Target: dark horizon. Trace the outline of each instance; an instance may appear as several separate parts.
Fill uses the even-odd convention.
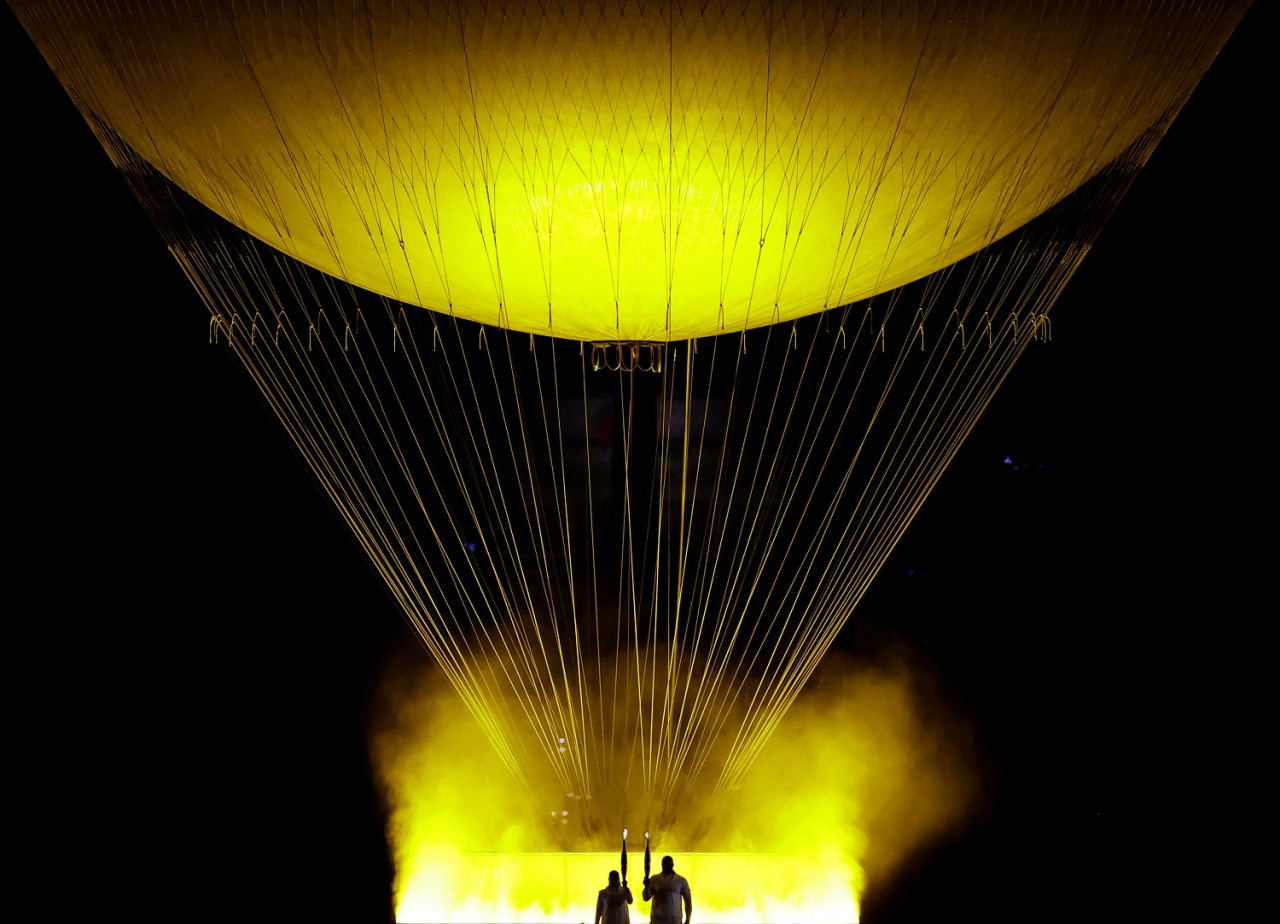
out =
[[[1213,788],[1230,769],[1253,678],[1236,666],[1263,593],[1253,511],[1267,520],[1264,327],[1250,323],[1263,304],[1263,205],[1262,11],[1252,9],[1179,117],[1054,309],[1053,341],[1030,349],[910,528],[836,645],[865,659],[905,643],[960,712],[973,717],[987,775],[986,799],[967,828],[920,853],[893,883],[873,884],[863,903],[866,923],[936,919],[959,908],[999,920],[1155,917],[1155,905],[1179,908],[1187,866],[1215,863],[1200,852],[1219,843],[1191,830],[1225,824],[1238,809]],[[385,820],[364,744],[369,713],[384,666],[417,645],[393,601],[232,357],[207,341],[207,315],[110,163],[6,8],[12,124],[21,127],[4,151],[12,182],[8,302],[22,317],[17,407],[18,560],[39,614],[22,619],[37,642],[36,706],[22,720],[65,797],[41,796],[48,820],[36,840],[66,852],[84,836],[114,895],[174,917],[386,921],[391,907]],[[107,846],[123,831],[130,849]]]

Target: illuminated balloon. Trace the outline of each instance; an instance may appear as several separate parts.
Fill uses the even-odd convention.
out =
[[[544,769],[572,805],[545,817],[608,846],[623,822],[670,825],[699,778],[714,792],[737,786],[1019,355],[1052,336],[1048,312],[1106,218],[1248,5],[1243,2],[842,3],[577,4],[178,2],[81,4],[11,0],[16,13],[150,214],[210,311],[210,339],[234,349],[509,771],[535,791]]]
[[[486,324],[583,340],[673,340],[743,330],[845,305],[928,275],[1023,225],[1118,159],[1175,111],[1229,32],[1244,3],[988,3],[965,0],[867,5],[805,2],[508,4],[427,0],[418,3],[282,4],[229,0],[219,3],[13,4],[74,98],[98,124],[205,206],[277,250],[371,292]]]

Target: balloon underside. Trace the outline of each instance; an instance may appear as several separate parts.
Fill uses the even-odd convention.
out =
[[[997,240],[1059,201],[1122,154],[1185,97],[1223,36],[1212,30],[1170,32],[1177,15],[1137,4],[1065,4],[1048,8],[945,2],[928,9],[854,11],[803,3],[669,9],[599,2],[565,10],[430,2],[371,6],[363,22],[346,13],[245,3],[165,9],[103,4],[57,20],[60,77],[97,119],[186,192],[260,241],[327,274],[406,303],[509,329],[586,340],[674,340],[757,327],[844,305],[919,279]]]

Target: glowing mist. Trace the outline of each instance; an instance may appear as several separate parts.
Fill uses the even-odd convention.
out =
[[[738,789],[712,800],[696,787],[663,829],[653,831],[654,869],[664,853],[675,856],[677,870],[689,879],[699,922],[849,922],[858,920],[859,903],[869,882],[887,882],[899,860],[963,819],[977,789],[965,724],[948,715],[902,659],[874,666],[831,663],[795,705]],[[648,905],[640,899],[646,818],[611,817],[618,809],[605,810],[607,831],[588,835],[576,823],[587,810],[580,794],[559,793],[553,780],[530,779],[528,789],[513,782],[453,692],[428,665],[388,676],[383,724],[371,743],[390,811],[389,832],[396,864],[396,909],[399,922],[585,921],[592,917],[596,893],[618,866],[622,827],[630,827],[628,876],[634,895],[633,920],[648,920]],[[610,806],[626,804],[614,793]]]

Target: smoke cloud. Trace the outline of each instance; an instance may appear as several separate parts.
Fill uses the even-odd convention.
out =
[[[380,716],[370,744],[389,808],[400,920],[548,920],[586,917],[608,869],[617,869],[622,827],[630,827],[631,881],[640,880],[645,828],[653,824],[655,858],[671,853],[694,886],[701,921],[852,920],[868,883],[885,883],[907,855],[964,821],[979,791],[971,735],[965,720],[953,714],[906,652],[898,650],[874,662],[831,658],[795,703],[737,788],[714,798],[709,793],[720,768],[711,766],[689,785],[679,805],[659,824],[616,791],[566,795],[549,767],[526,767],[526,787],[516,783],[452,688],[422,654],[393,663],[383,683]]]

